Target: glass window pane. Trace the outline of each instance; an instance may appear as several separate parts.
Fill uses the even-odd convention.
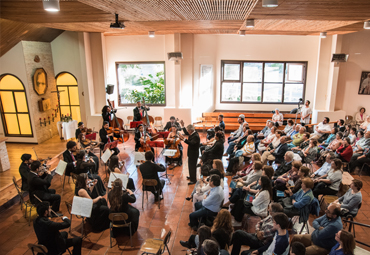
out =
[[[16,112],[16,110],[14,102],[13,93],[8,91],[4,91],[0,92],[0,93],[3,110],[5,112]]]
[[[243,86],[243,95],[242,99],[244,103],[246,101],[251,102],[261,102],[261,92],[262,84],[260,83],[244,83]]]
[[[24,90],[24,88],[22,84],[19,79],[18,79],[12,75],[5,75],[1,80],[0,85],[0,89],[7,90]]]
[[[243,81],[246,82],[261,82],[262,80],[262,69],[263,63],[255,63],[252,62],[248,63],[244,63],[243,72]]]
[[[225,101],[240,101],[241,85],[240,83],[222,83],[222,89],[221,91],[222,99],[220,100]]]
[[[293,63],[287,63],[285,81],[288,82],[302,82],[303,80],[304,65],[303,64]]]
[[[76,80],[71,74],[67,73],[63,73],[63,74],[58,75],[56,83],[58,85],[77,85],[77,81]]]
[[[73,120],[77,120],[79,123],[81,120],[80,107],[78,106],[71,106],[72,118]]]
[[[70,109],[70,107],[68,106],[61,106],[61,108],[60,106],[61,114],[66,116],[68,114],[70,116],[71,116]]]
[[[264,89],[263,102],[281,102],[282,96],[282,83],[277,84],[271,83],[265,83],[264,85]]]
[[[302,98],[303,98],[303,84],[285,84],[284,93],[284,102],[286,103],[290,103],[290,102],[294,103],[298,103],[299,99]]]
[[[32,135],[31,125],[30,122],[29,115],[27,114],[18,114],[19,125],[21,130],[21,134],[24,135]]]
[[[265,66],[265,76],[264,81],[267,82],[282,82],[283,80],[283,74],[284,64],[282,63],[266,63]]]
[[[240,80],[240,64],[225,64],[224,67],[224,80]]]
[[[70,104],[73,105],[79,105],[79,100],[78,87],[73,86],[72,88],[72,86],[70,87],[69,88]]]
[[[11,135],[20,134],[19,131],[19,130],[17,118],[17,114],[5,114],[4,113],[6,122],[8,133],[9,134]]]
[[[60,93],[60,105],[69,105],[68,88],[69,87],[61,86],[57,86],[58,90],[59,91],[63,91],[61,92]]]
[[[25,92],[15,92],[14,94],[17,107],[17,111],[20,112],[28,112],[28,108],[26,99]]]

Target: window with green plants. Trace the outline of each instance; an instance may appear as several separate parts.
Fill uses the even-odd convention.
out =
[[[166,105],[165,88],[165,63],[163,62],[123,62],[116,63],[118,87],[118,97],[120,106],[135,105],[137,101],[141,101],[144,96],[147,105],[157,105],[161,106]]]

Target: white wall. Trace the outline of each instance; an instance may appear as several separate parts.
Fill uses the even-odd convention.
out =
[[[343,35],[342,42],[342,53],[349,54],[348,62],[344,63],[339,63],[340,67],[338,83],[338,89],[335,107],[335,109],[341,109],[345,111],[347,115],[354,115],[361,107],[365,107],[368,115],[370,111],[370,95],[359,95],[358,92],[360,83],[360,79],[362,71],[370,71],[370,49],[369,45],[370,39],[370,31],[363,30],[359,32]]]

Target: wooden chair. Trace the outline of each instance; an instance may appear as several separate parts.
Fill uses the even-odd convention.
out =
[[[113,229],[114,228],[119,228],[128,227],[130,232],[130,237],[131,247],[133,247],[132,241],[131,226],[131,222],[127,223],[128,215],[125,213],[111,213],[109,214],[110,224],[110,248],[112,248]]]
[[[334,195],[322,195],[322,196],[319,202],[320,206],[321,206],[325,199],[325,201],[328,205],[329,204],[333,202],[338,199],[338,196]]]
[[[203,122],[203,118],[201,117],[197,117],[196,119],[196,123],[193,125],[195,129],[196,128],[202,128],[203,132],[203,136],[205,133],[205,124]]]
[[[366,163],[364,163],[362,167],[361,168],[361,169],[358,174],[360,177],[362,173],[365,166],[369,167],[370,169],[370,164]]]
[[[75,185],[77,181],[77,176],[79,175],[76,174],[71,172],[70,175],[71,173],[72,180]]]
[[[169,252],[168,244],[170,240],[172,231],[170,229],[163,240],[159,239],[154,239],[156,238],[150,239],[146,239],[142,246],[141,245],[140,251],[142,255],[145,254],[161,254],[167,249],[169,255],[171,255],[170,250]]]
[[[29,206],[29,217],[28,222],[30,227],[31,215],[32,208],[33,208],[37,207],[29,201],[25,201],[23,195],[24,195],[24,191],[22,191],[20,187],[18,185],[14,176],[13,177],[13,184],[14,184],[20,198],[21,210],[22,212],[23,206],[24,204],[25,208],[25,212],[24,217],[27,218],[27,209]]]
[[[30,243],[29,242],[28,247],[32,252],[33,255],[40,254],[46,255],[48,254],[48,250],[44,245],[38,244],[34,244]]]
[[[159,130],[163,130],[163,126],[162,117],[158,116],[160,117],[155,117],[154,120],[155,120],[154,125],[155,128],[159,127]]]
[[[130,129],[130,122],[134,121],[133,120],[133,116],[127,116],[127,122],[124,126],[125,129],[128,130]]]
[[[71,223],[69,229],[69,233],[71,233],[72,218],[72,214],[71,212],[72,208],[72,204],[66,201],[65,202],[67,209],[67,210],[70,215],[70,219]],[[83,237],[84,235],[84,217],[77,215],[76,214],[77,219],[82,219],[82,229],[81,233]]]
[[[214,124],[212,122],[213,119],[212,116],[206,116],[205,119],[205,128],[213,128],[214,126]]]
[[[146,193],[147,197],[147,202],[148,200],[148,192],[151,192],[145,189],[148,187],[153,187],[155,192],[157,193],[158,205],[159,210],[160,208],[160,197],[159,190],[157,190],[157,184],[158,184],[157,180],[153,179],[143,179],[142,184],[142,188],[143,192],[142,197],[142,208],[143,210],[144,198],[144,192]]]

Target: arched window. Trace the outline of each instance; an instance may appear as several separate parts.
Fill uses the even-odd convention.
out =
[[[71,116],[73,120],[81,121],[80,105],[79,101],[78,86],[76,78],[72,74],[65,72],[59,73],[56,77],[56,81],[57,89],[60,93],[60,110],[62,115],[67,115]]]
[[[5,74],[0,76],[0,97],[1,115],[3,123],[5,135],[7,136],[11,136],[32,137],[33,135],[30,119],[29,110],[24,86],[20,80],[16,77],[10,74]]]

